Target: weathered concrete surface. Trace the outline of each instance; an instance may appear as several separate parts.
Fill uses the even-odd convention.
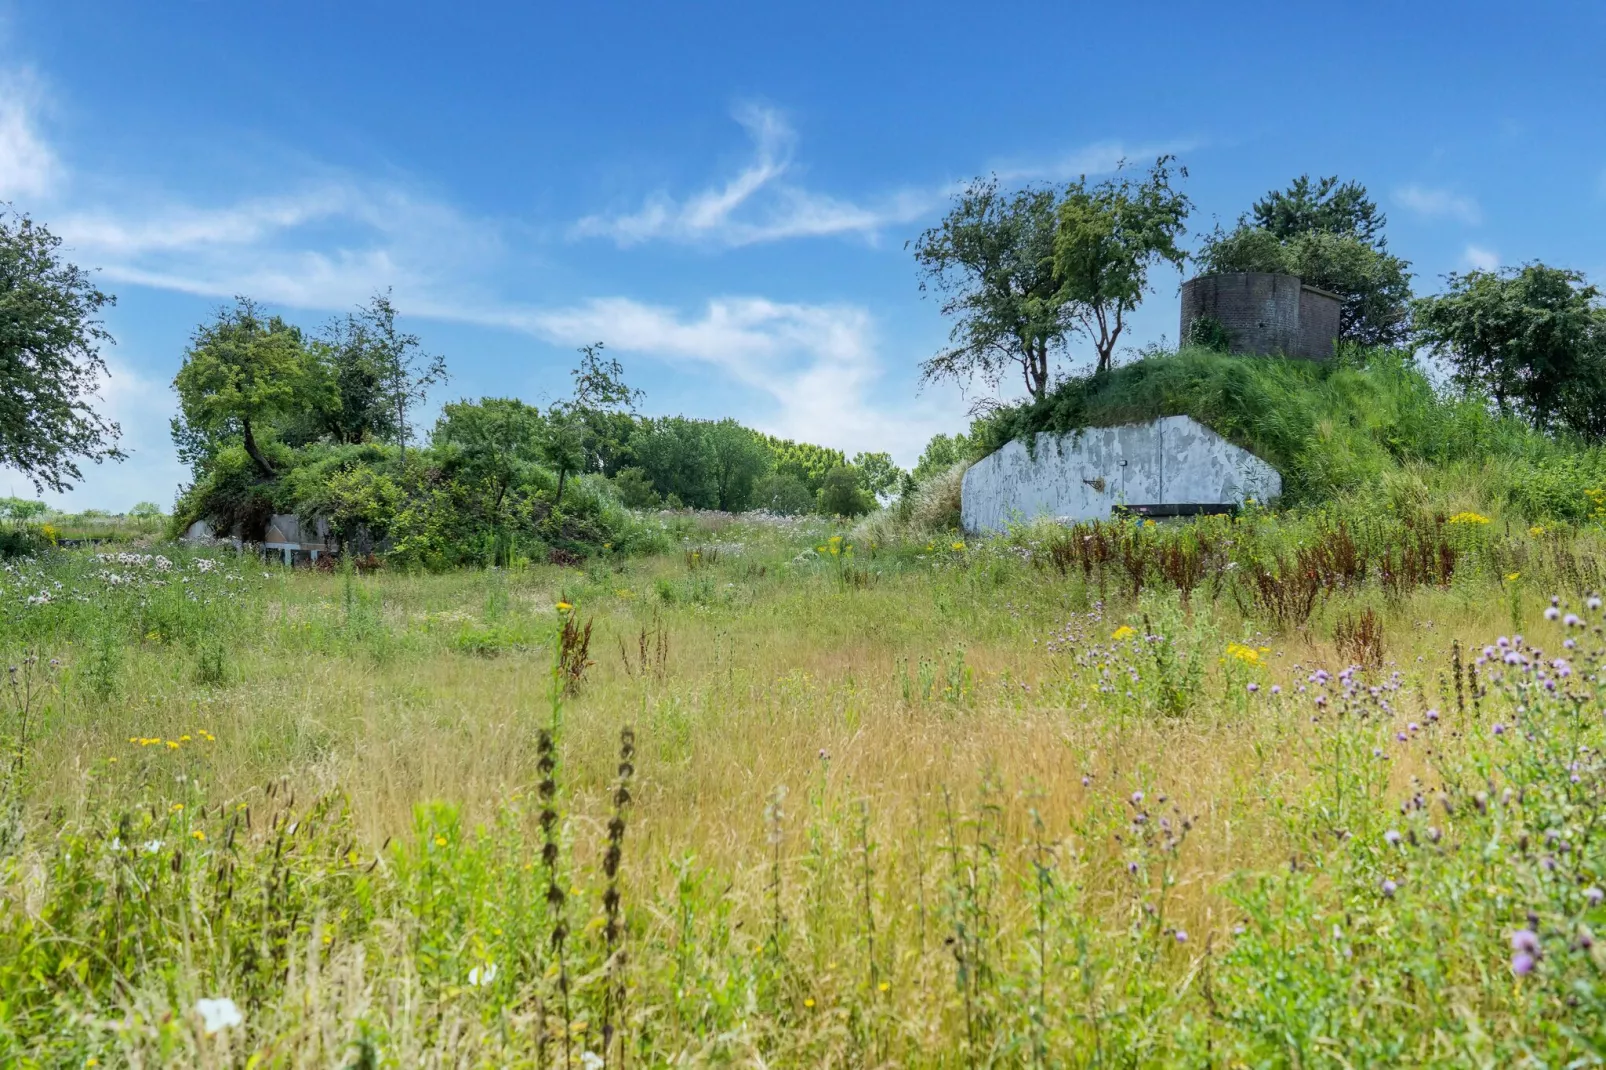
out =
[[[1281,477],[1273,467],[1187,416],[1173,416],[1145,424],[1089,429],[1068,435],[1037,434],[1034,459],[1022,442],[1013,442],[973,465],[963,476],[961,514],[964,529],[977,533],[1003,530],[1009,523],[1049,516],[1071,522],[1108,517],[1116,505],[1239,505],[1248,498],[1267,501],[1281,493]]]
[[[1184,282],[1181,287],[1179,338],[1187,339],[1193,320],[1204,315],[1215,319],[1225,328],[1233,353],[1278,354],[1313,359],[1332,357],[1339,326],[1340,299],[1335,295],[1303,283],[1297,276],[1269,273],[1239,272],[1202,275]]]

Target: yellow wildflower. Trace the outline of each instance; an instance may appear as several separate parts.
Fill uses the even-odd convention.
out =
[[[179,749],[180,745],[179,742],[172,740],[166,740],[166,746],[170,749]]]
[[[1226,649],[1226,655],[1249,665],[1258,665],[1261,661],[1261,651],[1247,645],[1236,643],[1229,643]]]
[[[184,804],[180,803],[173,803],[170,808],[170,812],[175,813],[183,812]]]
[[[1485,525],[1491,523],[1491,519],[1475,512],[1464,511],[1449,518],[1448,523],[1453,524],[1462,524]]]
[[[565,601],[559,601],[555,607],[556,611],[560,613],[565,613],[570,612],[574,608],[572,604]]]
[[[204,842],[206,835],[204,831],[199,829],[196,829],[189,834],[198,842]]]
[[[806,1008],[813,1008],[816,1004],[814,998],[807,998],[803,1001]]]
[[[1529,528],[1529,532],[1530,536],[1539,537],[1545,534],[1545,528],[1541,525],[1535,525]]]
[[[881,982],[878,986],[878,991],[885,993],[890,990],[890,984],[887,982]]]
[[[1115,630],[1111,635],[1111,639],[1117,641],[1124,640],[1136,634],[1135,629],[1127,625],[1122,625]]]
[[[966,544],[962,541],[956,541],[952,544],[951,549],[956,552],[963,552],[966,548]]]
[[[439,847],[444,847],[448,844],[445,836],[437,835],[434,840],[435,845]]]

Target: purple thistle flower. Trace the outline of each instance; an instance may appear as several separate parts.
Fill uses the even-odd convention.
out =
[[[1391,898],[1395,895],[1398,887],[1395,881],[1391,879],[1385,879],[1381,882],[1380,889],[1384,897]]]
[[[1391,845],[1397,846],[1402,840],[1401,834],[1397,830],[1391,829],[1384,833],[1384,840]]]
[[[1247,683],[1247,691],[1250,693],[1256,693],[1259,689],[1258,683],[1254,682]]]
[[[1560,615],[1560,611],[1555,605],[1547,607],[1544,611],[1544,615],[1547,620],[1552,621],[1559,619]]]
[[[1177,929],[1174,934],[1175,938],[1178,943],[1186,943],[1188,939],[1188,935],[1185,930]]]
[[[1500,723],[1496,723],[1492,730],[1494,735],[1498,736],[1503,735],[1506,729],[1504,725]]]
[[[1540,951],[1540,944],[1538,936],[1533,930],[1525,928],[1515,931],[1510,938],[1510,945],[1514,951],[1526,953],[1537,956]]]
[[[1599,906],[1603,900],[1606,900],[1606,892],[1604,892],[1598,887],[1592,886],[1585,890],[1583,894],[1587,902],[1592,906]]]
[[[1573,613],[1567,613],[1563,619],[1564,626],[1571,628],[1581,626],[1582,622],[1581,618],[1577,615]]]
[[[1280,685],[1274,684],[1270,690],[1273,695],[1279,695],[1282,689]]]
[[[1426,717],[1429,722],[1437,722],[1439,719],[1439,713],[1436,708],[1427,710]]]
[[[1520,977],[1528,975],[1534,969],[1536,962],[1534,957],[1526,952],[1519,952],[1513,955],[1511,962],[1511,969],[1514,974]]]
[[[1141,805],[1144,799],[1144,793],[1140,790],[1132,793],[1131,802],[1133,806]]]

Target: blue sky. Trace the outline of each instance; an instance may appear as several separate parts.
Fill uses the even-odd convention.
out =
[[[917,389],[917,363],[941,345],[947,325],[920,292],[905,242],[938,217],[957,182],[992,171],[1011,183],[1058,182],[1171,150],[1189,167],[1193,240],[1302,171],[1362,180],[1387,212],[1391,247],[1414,264],[1418,292],[1432,292],[1446,271],[1540,259],[1606,279],[1606,9],[1599,3],[1096,4],[728,4],[102,3],[0,3],[0,197],[52,226],[117,297],[105,405],[121,423],[130,460],[94,469],[60,505],[123,508],[143,498],[169,504],[183,476],[167,436],[172,380],[191,329],[234,293],[250,294],[310,328],[388,285],[413,330],[447,359],[454,378],[435,400],[509,394],[536,401],[564,393],[577,344],[604,340],[647,394],[644,412],[738,418],[771,432],[912,461],[932,432],[958,430],[979,387]],[[1161,273],[1127,340],[1134,345],[1176,335],[1176,274]]]

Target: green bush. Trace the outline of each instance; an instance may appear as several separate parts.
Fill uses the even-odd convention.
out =
[[[798,515],[808,512],[814,504],[814,499],[805,484],[788,472],[772,472],[759,480],[754,489],[753,496],[753,507],[784,515]]]
[[[851,517],[861,516],[872,511],[876,506],[873,496],[863,489],[856,470],[844,465],[832,469],[825,477],[818,495],[819,510],[823,515]]]

